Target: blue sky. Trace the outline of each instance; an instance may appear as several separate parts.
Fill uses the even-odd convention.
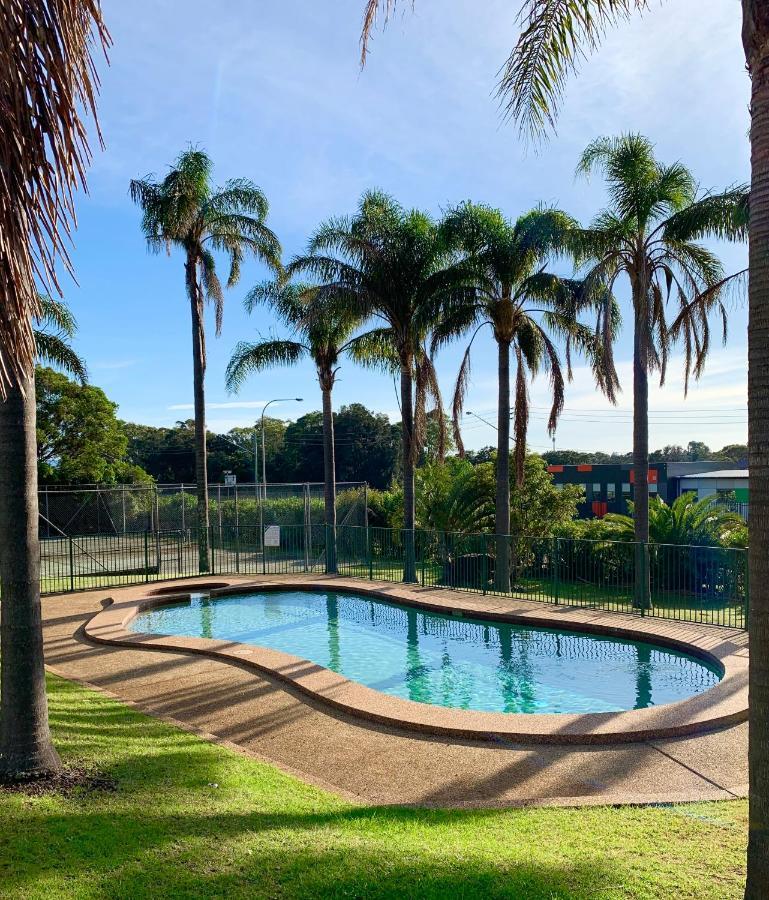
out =
[[[81,327],[76,345],[89,364],[93,382],[104,388],[127,420],[162,426],[191,415],[191,338],[181,256],[149,256],[139,230],[139,215],[126,194],[130,178],[154,172],[161,176],[188,142],[199,144],[214,157],[217,181],[245,175],[261,186],[272,204],[269,220],[288,256],[302,248],[310,231],[326,216],[351,212],[364,189],[382,187],[402,202],[434,213],[466,198],[493,204],[513,218],[540,202],[557,204],[586,222],[603,204],[602,184],[573,178],[578,153],[596,136],[636,129],[654,139],[661,160],[687,162],[704,189],[717,189],[748,178],[748,84],[740,45],[738,5],[732,0],[673,0],[618,28],[569,85],[557,136],[535,153],[521,145],[514,126],[502,123],[494,95],[495,75],[517,35],[515,13],[519,4],[510,0],[418,0],[415,13],[398,14],[386,31],[377,33],[366,70],[358,69],[358,35],[363,1],[231,0],[216,7],[198,0],[168,0],[103,0],[104,14],[114,38],[110,67],[102,66],[100,117],[107,148],[94,153],[87,196],[80,196],[74,262],[79,280],[65,291]],[[716,347],[704,377],[684,399],[678,359],[672,361],[667,388],[652,390],[652,446],[702,439],[714,447],[746,440],[746,311],[734,302],[728,348]],[[272,409],[288,418],[319,407],[319,392],[310,365],[253,377],[235,399],[225,393],[223,373],[235,341],[276,330],[268,311],[246,316],[242,297],[265,274],[252,263],[229,294],[222,337],[209,336],[208,425],[215,431],[252,423],[260,403],[275,396],[303,396],[306,402]],[[616,410],[596,393],[586,370],[577,367],[556,445],[586,450],[626,450],[631,446],[630,335],[626,328],[617,351],[624,392]],[[336,405],[356,401],[398,418],[397,400],[390,379],[344,365],[335,394]],[[468,409],[492,419],[496,402],[494,346],[489,336],[477,341]],[[546,385],[543,378],[532,387],[531,447],[541,450],[551,445],[545,430]],[[444,394],[449,395],[462,350],[457,345],[437,360]],[[469,417],[465,437],[470,448],[495,442],[494,430]],[[728,270],[745,266],[744,247],[720,247]]]

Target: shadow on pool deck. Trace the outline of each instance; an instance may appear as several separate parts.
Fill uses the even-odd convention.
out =
[[[247,671],[242,665],[182,654],[84,644],[79,627],[101,608],[101,600],[118,592],[97,591],[44,600],[46,660],[54,672],[104,689],[152,714],[235,745],[247,753],[271,761],[306,780],[369,803],[395,803],[461,807],[525,805],[532,802],[583,803],[663,802],[678,799],[722,799],[745,792],[747,728],[742,725],[696,737],[642,744],[589,748],[523,746],[501,741],[494,744],[417,735],[355,719],[340,712],[334,712],[272,678]],[[140,597],[141,589],[133,588],[121,593]]]

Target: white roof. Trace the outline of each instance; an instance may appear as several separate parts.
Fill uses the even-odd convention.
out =
[[[701,479],[705,478],[712,479],[749,479],[749,469],[722,469],[724,470],[707,471],[700,473],[692,473],[681,477],[681,480],[694,479]]]

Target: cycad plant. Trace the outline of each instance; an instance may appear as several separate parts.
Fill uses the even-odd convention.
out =
[[[511,402],[510,366],[512,354],[515,370],[514,413],[515,474],[519,485],[523,479],[529,412],[528,380],[544,369],[549,379],[553,399],[547,427],[553,433],[564,404],[565,381],[571,374],[570,354],[573,346],[588,354],[600,386],[613,401],[617,385],[610,353],[618,316],[611,296],[599,284],[594,298],[582,284],[545,271],[546,265],[568,249],[570,239],[578,227],[575,221],[557,209],[535,209],[511,224],[497,209],[467,203],[449,212],[441,226],[448,243],[462,251],[474,274],[473,290],[461,293],[445,308],[432,336],[434,349],[470,333],[457,378],[452,404],[455,442],[462,453],[460,421],[470,374],[471,351],[476,335],[489,326],[497,346],[498,385],[495,531],[496,535],[495,588],[502,592],[510,591],[510,436]],[[578,322],[579,313],[590,306],[597,315],[596,330]],[[565,361],[557,344],[565,345]]]
[[[244,303],[249,313],[258,305],[269,304],[292,333],[292,339],[272,339],[255,342],[242,341],[237,344],[227,368],[226,381],[229,390],[237,391],[249,374],[281,365],[294,365],[307,356],[314,362],[322,394],[325,517],[326,527],[326,571],[332,573],[337,572],[336,551],[336,490],[333,409],[332,393],[342,355],[351,350],[354,344],[353,333],[359,320],[352,310],[330,306],[318,314],[311,308],[321,289],[316,286],[304,284],[285,284],[275,281],[259,285],[250,292]]]
[[[442,305],[450,300],[469,285],[467,267],[458,262],[433,219],[419,210],[406,210],[391,197],[378,191],[364,193],[355,216],[331,220],[321,226],[311,238],[306,253],[294,259],[287,269],[288,273],[303,273],[332,289],[316,300],[319,310],[326,304],[378,325],[359,337],[356,346],[356,360],[396,370],[400,380],[404,505],[404,581],[416,580],[414,541],[415,514],[414,469],[425,436],[427,399],[431,394],[440,406],[440,395],[436,373],[426,346]]]
[[[206,573],[210,566],[208,540],[208,491],[206,457],[205,388],[206,355],[204,313],[206,301],[214,306],[216,335],[220,334],[225,294],[217,272],[215,253],[224,253],[229,261],[228,288],[238,283],[243,259],[251,255],[278,273],[281,269],[279,240],[265,223],[268,212],[268,202],[262,191],[248,179],[232,179],[219,189],[212,184],[212,162],[205,152],[191,148],[180,155],[164,179],[157,181],[151,176],[130,182],[130,196],[142,209],[142,228],[149,250],[156,253],[178,247],[184,254],[185,284],[191,312],[193,341],[193,379],[199,570]]]
[[[714,547],[728,544],[732,535],[746,527],[742,517],[718,504],[712,496],[699,499],[693,492],[685,492],[669,505],[657,496],[649,503],[649,531],[650,541],[656,544]],[[602,522],[613,527],[619,540],[634,540],[634,528],[633,503],[629,503],[630,515],[610,513],[603,517]]]
[[[667,166],[657,161],[651,141],[640,135],[628,134],[615,138],[600,138],[588,146],[580,161],[577,172],[586,176],[597,170],[605,177],[610,203],[578,237],[578,251],[586,263],[585,284],[603,284],[611,292],[623,277],[630,289],[633,330],[633,458],[635,540],[639,542],[634,604],[642,609],[650,606],[648,573],[642,543],[649,540],[648,445],[649,374],[656,372],[662,385],[672,342],[679,339],[684,345],[686,381],[702,372],[710,345],[709,313],[716,308],[727,322],[722,296],[728,282],[718,257],[698,241],[707,236],[738,236],[745,224],[746,188],[738,187],[719,194],[697,197],[697,185],[691,173],[680,161]],[[671,306],[675,312],[672,322],[669,315]]]

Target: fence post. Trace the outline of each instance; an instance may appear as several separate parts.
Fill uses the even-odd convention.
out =
[[[146,582],[149,582],[149,530],[145,530],[144,535],[144,557],[145,579]]]
[[[70,572],[70,588],[73,592],[75,590],[74,571],[74,547],[72,537],[68,537],[69,545],[69,550]]]
[[[482,546],[481,563],[482,590],[482,594],[486,596],[488,583],[488,554],[487,556],[488,548],[484,537]]]
[[[373,561],[371,549],[371,545],[368,524],[366,527],[366,553],[369,579],[373,581]]]
[[[305,573],[309,571],[309,558],[310,554],[308,542],[310,527],[310,517],[311,513],[310,504],[310,496],[309,483],[303,484],[304,504],[304,526],[303,533],[304,569]],[[328,543],[329,535],[327,533],[326,540]],[[328,555],[328,544],[327,542],[327,553]]]
[[[743,630],[749,630],[749,617],[750,595],[750,585],[749,574],[750,570],[747,550],[741,550],[740,553],[744,563],[744,576],[745,592],[744,613]]]
[[[215,528],[212,526],[210,526],[210,546],[211,568],[211,573],[212,575],[216,573],[215,556],[215,540],[214,536],[215,532]]]
[[[236,573],[240,574],[240,533],[239,524],[235,524],[235,549]]]
[[[553,540],[552,563],[552,589],[553,599],[555,603],[559,603],[559,574],[560,552],[560,539],[556,536]]]

